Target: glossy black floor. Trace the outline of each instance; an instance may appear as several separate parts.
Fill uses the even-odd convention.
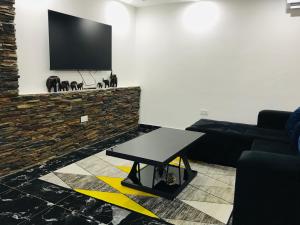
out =
[[[144,126],[142,124],[139,129],[109,140],[98,143],[81,149],[77,151],[26,170],[0,179],[0,225],[6,225],[17,224],[26,225],[33,224],[38,225],[42,224],[51,225],[94,225],[98,224],[117,225],[158,225],[169,224],[162,221],[158,221],[133,212],[131,213],[116,224],[113,214],[112,206],[99,200],[92,199],[86,196],[77,193],[71,190],[60,187],[38,180],[38,178],[55,170],[84,158],[88,157],[114,145],[127,141],[133,138],[156,129],[157,127]]]

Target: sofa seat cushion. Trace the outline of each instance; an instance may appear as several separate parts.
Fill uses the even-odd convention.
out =
[[[267,129],[255,127],[256,128],[251,128],[246,131],[246,135],[255,139],[262,139],[266,140],[283,142],[288,143],[290,142],[290,139],[287,134],[286,130],[279,130]]]
[[[244,124],[221,121],[202,119],[195,123],[191,126],[186,129],[188,130],[195,131],[212,134],[221,134],[229,136],[234,136],[239,138],[252,139],[259,139],[274,140],[288,143],[289,139],[287,134],[285,130],[278,130],[259,128],[254,125]]]
[[[297,153],[293,147],[288,143],[272,141],[267,140],[255,139],[252,144],[251,150],[254,151],[260,151],[264,152],[281,154],[292,155],[296,155]]]
[[[252,125],[237,123],[228,122],[224,121],[220,121],[204,119],[201,119],[186,129],[191,131],[195,131],[214,134],[226,134],[236,136],[234,135],[246,136],[247,131],[251,128],[255,128],[257,126]]]

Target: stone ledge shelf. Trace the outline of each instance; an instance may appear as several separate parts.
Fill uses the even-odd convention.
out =
[[[95,89],[91,89],[75,90],[63,91],[47,93],[43,93],[25,94],[21,94],[18,96],[34,96],[47,95],[51,95],[68,94],[84,93],[97,92],[110,91],[126,89],[136,89],[136,88],[140,89],[140,87],[138,86],[133,86],[129,87],[124,87],[110,88],[106,88],[98,89],[100,88]]]

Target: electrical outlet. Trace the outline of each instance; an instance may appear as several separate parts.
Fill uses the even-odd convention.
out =
[[[208,114],[208,110],[201,110],[200,112],[201,116],[208,116],[209,112]]]
[[[81,123],[89,122],[88,121],[88,116],[87,115],[85,116],[81,116]]]

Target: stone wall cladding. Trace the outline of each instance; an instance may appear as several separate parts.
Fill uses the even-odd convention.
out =
[[[61,94],[29,95],[12,97],[0,98],[0,174],[1,175],[35,164],[53,157],[68,153],[86,145],[100,141],[128,131],[137,128],[139,117],[139,108],[140,88],[119,88],[106,90],[79,92],[72,92]],[[81,124],[80,117],[84,115],[89,115],[89,122]]]
[[[18,93],[18,80],[19,76],[18,75],[17,60],[16,49],[17,49],[16,45],[15,30],[14,19],[15,15],[14,0],[1,0],[0,3],[0,97],[5,96],[16,96]]]
[[[14,19],[15,13],[14,4],[14,0],[1,0],[0,5],[0,176],[5,175],[24,168],[70,152],[89,144],[118,135],[138,127],[139,115],[140,87],[110,89],[93,91],[69,92],[65,93],[18,96],[18,75]],[[81,124],[79,118],[84,115],[89,115],[89,122]]]

